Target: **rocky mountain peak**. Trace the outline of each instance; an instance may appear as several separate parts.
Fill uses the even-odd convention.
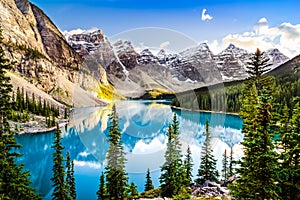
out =
[[[202,61],[207,60],[205,61],[212,60],[213,60],[213,54],[210,49],[207,43],[202,43],[198,45],[198,46],[190,48],[180,53],[181,56],[186,58],[202,60]]]
[[[167,56],[166,51],[163,49],[161,49],[157,54],[158,57],[163,57]]]
[[[145,49],[141,51],[140,54],[142,56],[149,56],[153,57],[154,56],[152,52],[151,53],[150,49]]]
[[[268,56],[270,59],[270,61],[269,61],[272,65],[270,69],[271,70],[275,68],[281,64],[289,60],[289,58],[280,52],[279,49],[275,48],[271,49],[270,49],[266,52]]]
[[[139,56],[137,60],[139,64],[153,64],[158,63],[158,58],[155,56],[153,54],[150,50],[151,49],[145,49],[141,51]]]
[[[227,49],[231,49],[235,48],[235,45],[231,43],[230,43],[228,47],[227,48]]]
[[[133,53],[137,54],[131,42],[129,41],[118,40],[118,41],[113,44],[114,48],[115,49],[117,53]]]
[[[82,42],[91,43],[95,45],[99,45],[101,43],[105,41],[105,37],[102,30],[97,30],[97,31],[89,33],[77,34],[72,35],[68,37],[68,40],[76,43],[77,42]]]
[[[137,59],[139,56],[139,55],[135,50],[133,46],[130,41],[126,41],[118,40],[113,46],[118,58],[119,58],[120,62],[128,69],[133,69],[137,64]]]

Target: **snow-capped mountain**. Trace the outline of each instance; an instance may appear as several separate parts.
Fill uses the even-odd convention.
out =
[[[247,77],[246,70],[246,66],[248,61],[249,63],[251,55],[251,54],[245,50],[237,47],[235,45],[231,44],[227,47],[227,48],[218,54],[214,56],[214,60],[215,60],[222,76],[224,80],[236,80],[243,79]]]
[[[153,55],[153,54],[149,49],[145,49],[141,51],[139,57],[138,56],[137,60],[140,65],[153,64],[158,64],[158,57]]]
[[[88,66],[92,73],[96,73],[100,70],[98,69],[99,68],[104,68],[108,76],[111,79],[117,78],[118,79],[124,80],[126,76],[126,70],[123,65],[119,61],[119,59],[114,52],[113,48],[109,41],[102,31],[101,29],[97,31],[70,35],[65,36],[68,42],[75,51],[85,58],[86,62],[85,62]],[[98,68],[97,65],[100,65]]]
[[[139,55],[135,50],[130,41],[125,41],[119,40],[113,45],[114,47],[115,52],[121,63],[128,69],[133,69],[137,64],[137,59],[139,56]]]
[[[85,57],[92,55],[97,59],[107,72],[109,81],[114,85],[116,89],[126,96],[128,90],[137,90],[141,93],[146,90],[159,88],[171,91],[183,91],[187,89],[191,89],[226,81],[239,80],[247,78],[246,67],[253,54],[232,44],[218,54],[214,55],[207,44],[203,43],[191,48],[185,50],[179,53],[168,53],[162,48],[156,55],[149,49],[145,49],[138,53],[130,41],[126,41],[120,40],[111,45],[109,41],[105,36],[102,31],[95,31],[86,33],[69,35],[67,36],[69,44],[81,55]],[[281,53],[278,49],[271,49],[265,53],[270,58],[271,68],[272,69],[289,59]]]
[[[270,49],[266,52],[267,54],[270,59],[270,61],[269,61],[272,65],[270,66],[270,70],[273,70],[274,69],[285,62],[289,60],[289,58],[280,52],[278,49],[274,48],[275,49]]]

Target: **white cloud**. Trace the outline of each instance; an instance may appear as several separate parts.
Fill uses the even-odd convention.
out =
[[[93,27],[91,28],[86,30],[78,28],[79,29],[76,29],[68,31],[66,30],[62,32],[65,37],[66,38],[67,38],[71,35],[78,34],[86,34],[94,32],[100,29],[96,28],[98,27]]]
[[[204,21],[208,20],[212,20],[213,18],[211,15],[207,14],[206,13],[207,9],[205,7],[202,11],[202,13],[201,20]]]
[[[212,51],[217,52],[221,49],[225,48],[231,43],[232,43],[241,48],[243,48],[253,53],[257,47],[264,51],[271,48],[275,48],[279,49],[282,53],[291,58],[299,54],[300,52],[300,24],[293,24],[286,22],[283,23],[278,26],[270,27],[267,18],[260,18],[258,22],[253,25],[253,30],[247,31],[243,33],[230,34],[226,36],[220,41],[214,41],[209,45],[212,46]]]
[[[266,33],[267,30],[268,32],[269,25],[268,27],[268,22],[266,18],[261,18],[253,27],[254,30],[256,34],[262,34]]]
[[[164,150],[162,149],[166,148],[166,144],[164,143],[166,140],[166,138],[162,134],[152,140],[149,144],[145,143],[146,142],[142,140],[138,141],[132,151],[133,154],[150,154],[159,151]]]
[[[160,44],[160,48],[163,49],[170,45],[170,42],[168,41],[166,41]]]
[[[73,161],[75,166],[82,167],[87,167],[95,169],[100,169],[102,167],[100,163],[95,162],[91,161],[85,161],[75,160]]]

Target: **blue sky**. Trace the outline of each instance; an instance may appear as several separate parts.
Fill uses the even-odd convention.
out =
[[[300,49],[290,48],[291,40],[290,33],[294,33],[295,38],[298,32],[300,37],[300,29],[297,24],[300,24],[300,1],[296,0],[269,0],[263,1],[253,0],[249,1],[237,0],[184,0],[180,1],[172,0],[150,0],[146,1],[134,0],[36,0],[30,1],[43,9],[43,10],[61,30],[86,29],[94,27],[101,28],[108,37],[133,28],[150,27],[159,27],[171,29],[181,32],[199,42],[208,42],[213,51],[219,51],[231,42],[235,43],[239,46],[251,50],[258,44],[262,46],[261,48],[278,48],[290,57],[300,53]],[[256,38],[251,47],[249,40]],[[263,27],[265,34],[263,39],[262,36],[263,31],[258,30]],[[274,43],[264,43],[270,39]],[[262,40],[263,44],[260,44],[259,40]],[[296,44],[300,43],[299,39]],[[206,9],[205,13],[202,12]]]

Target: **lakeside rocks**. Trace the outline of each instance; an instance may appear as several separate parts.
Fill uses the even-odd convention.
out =
[[[211,181],[207,180],[202,186],[197,185],[193,185],[191,186],[192,194],[193,197],[200,197],[198,196],[205,197],[218,197],[231,199],[228,188],[226,187],[222,187],[221,185]]]

